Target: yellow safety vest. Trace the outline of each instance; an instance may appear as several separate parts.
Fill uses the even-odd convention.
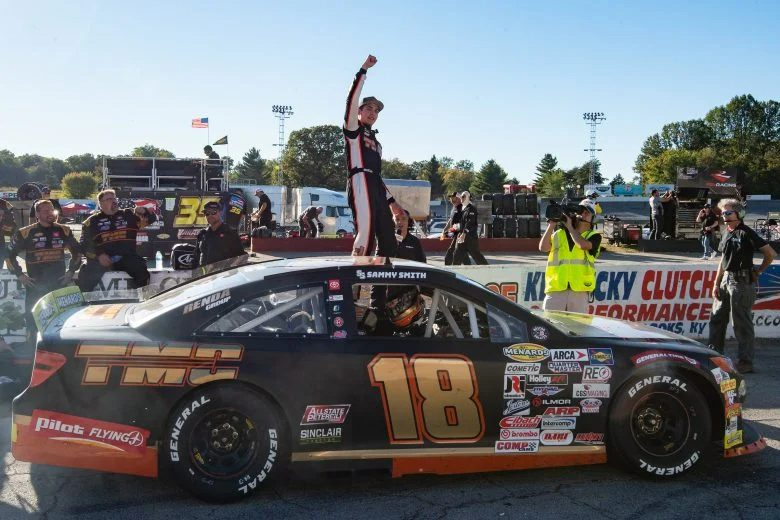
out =
[[[569,245],[564,229],[559,229],[554,232],[551,238],[551,249],[549,253],[545,276],[545,293],[567,290],[591,292],[595,287],[595,280],[596,276],[595,263],[598,251],[593,255],[574,244],[570,250]],[[580,234],[587,241],[597,233],[591,229]]]

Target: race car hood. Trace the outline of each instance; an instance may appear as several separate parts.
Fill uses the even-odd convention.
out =
[[[700,343],[684,336],[652,326],[593,315],[565,312],[546,312],[536,311],[535,314],[563,332],[573,337],[588,338],[623,339],[633,340],[641,342],[666,343],[678,343],[683,344],[687,347],[694,346],[703,347]]]

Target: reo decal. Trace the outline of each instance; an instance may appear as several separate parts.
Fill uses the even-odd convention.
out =
[[[587,365],[583,367],[582,383],[606,383],[612,378],[612,370],[607,366],[598,366]]]
[[[76,347],[75,357],[87,359],[82,380],[82,385],[107,385],[113,368],[122,368],[120,385],[135,386],[195,386],[213,381],[227,379],[236,379],[239,371],[238,364],[243,358],[244,346],[236,344],[202,344],[186,342],[159,343],[155,342],[119,342],[83,341]]]
[[[686,383],[681,382],[680,380],[669,376],[657,376],[646,377],[641,380],[636,382],[633,387],[629,389],[629,396],[633,397],[638,391],[644,387],[652,384],[661,383],[671,384],[678,387],[681,390],[686,392],[688,391]]]
[[[523,363],[533,363],[541,361],[545,359],[550,355],[550,351],[545,347],[533,344],[516,344],[503,348],[503,354],[513,360]]]

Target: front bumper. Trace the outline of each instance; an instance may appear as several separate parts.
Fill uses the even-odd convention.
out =
[[[742,429],[743,441],[741,445],[724,450],[724,457],[728,458],[751,454],[763,450],[767,445],[765,440],[761,434],[747,421],[743,419],[742,422]]]

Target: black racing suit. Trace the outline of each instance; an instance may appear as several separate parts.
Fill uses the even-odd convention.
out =
[[[209,227],[201,230],[197,236],[196,245],[196,256],[200,266],[204,266],[213,263],[246,254],[238,234],[226,224],[222,223],[216,231]]]
[[[8,236],[10,240],[15,234],[18,228],[11,208],[9,207],[4,213],[0,219],[0,269],[2,269],[6,259],[8,256],[8,251],[5,237]]]
[[[477,208],[470,203],[463,208],[461,216],[461,230],[456,236],[456,245],[453,262],[454,265],[462,265],[468,253],[478,265],[488,265],[487,261],[480,251],[479,246],[477,216]]]
[[[319,227],[319,223],[317,208],[314,206],[310,206],[304,210],[299,217],[299,227],[300,229],[299,233],[300,237],[315,238],[318,236]]]
[[[24,273],[16,257],[24,252],[27,274],[35,284],[26,288],[25,305],[25,315],[28,339],[33,337],[36,329],[31,312],[33,306],[40,298],[50,292],[63,287],[62,279],[65,274],[65,248],[69,249],[71,256],[68,268],[71,278],[81,263],[80,248],[69,227],[55,222],[47,227],[37,223],[19,229],[12,237],[8,260],[9,269],[18,276]]]
[[[78,284],[82,292],[91,292],[101,279],[104,273],[113,270],[123,271],[132,277],[137,288],[147,286],[150,278],[145,259],[138,255],[136,251],[136,238],[141,219],[135,214],[133,209],[123,209],[110,216],[101,211],[88,217],[83,223],[80,243],[83,252],[87,258],[87,264],[79,270]],[[102,254],[110,256],[113,266],[108,268],[104,267],[98,262],[97,257]],[[149,223],[155,222],[156,218],[153,213],[147,212]]]
[[[462,204],[458,204],[454,206],[447,224],[444,231],[445,235],[450,230],[453,225],[461,223],[462,210],[463,212]],[[445,265],[452,265],[453,263],[458,233],[455,233],[449,246],[445,254],[445,260],[444,258]],[[462,262],[463,261],[462,265],[470,265],[471,263],[468,255],[464,255]]]
[[[379,256],[394,257],[397,246],[392,217],[389,206],[395,200],[387,189],[381,177],[381,166],[382,148],[376,137],[376,131],[358,121],[358,107],[363,84],[366,77],[366,70],[361,68],[356,75],[347,99],[344,128],[348,172],[347,193],[354,220],[355,236],[352,255],[357,256],[369,256],[375,253]]]

